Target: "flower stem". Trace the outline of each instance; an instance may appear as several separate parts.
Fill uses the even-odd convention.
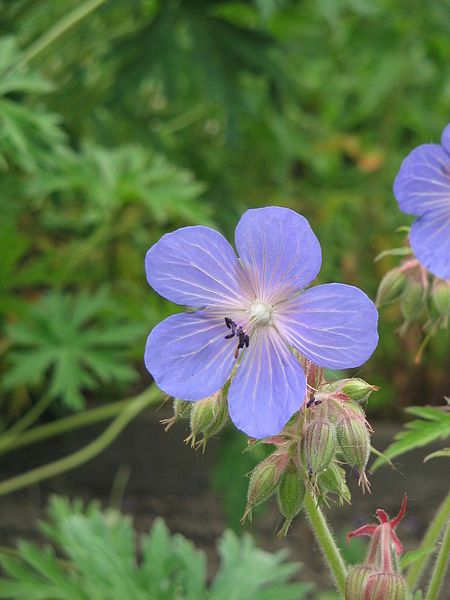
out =
[[[433,520],[429,526],[420,546],[418,550],[425,550],[435,546],[443,529],[450,518],[450,492],[449,492],[437,512]],[[407,581],[409,589],[413,591],[419,582],[422,575],[427,566],[430,559],[430,554],[425,552],[410,567],[407,573]]]
[[[429,586],[425,600],[437,600],[448,564],[448,559],[450,552],[450,523],[448,523],[445,530],[444,535],[436,561],[433,570]]]
[[[309,521],[317,542],[321,549],[331,572],[334,578],[338,590],[344,595],[345,591],[346,566],[322,512],[318,506],[315,498],[311,491],[307,489],[304,502]]]
[[[20,433],[29,428],[41,415],[48,407],[53,400],[53,397],[47,393],[40,398],[24,416],[23,416],[6,431],[2,435],[0,439],[0,454],[12,444],[19,437]]]
[[[119,413],[111,424],[94,440],[79,450],[68,456],[14,477],[0,483],[0,497],[22,488],[39,482],[77,467],[91,459],[105,449],[108,445],[112,443],[128,424],[142,411],[149,406],[158,402],[161,398],[161,393],[154,385],[136,397]]]
[[[24,51],[19,58],[14,67],[20,67],[32,60],[46,48],[59,38],[81,20],[87,16],[107,0],[88,0],[78,6],[68,14],[62,18]]]

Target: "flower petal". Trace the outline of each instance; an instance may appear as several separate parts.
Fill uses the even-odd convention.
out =
[[[433,274],[443,279],[450,279],[450,201],[448,209],[432,211],[427,213],[415,221],[411,227],[410,240],[413,251],[418,260]]]
[[[232,381],[228,396],[230,417],[236,426],[250,436],[258,439],[278,434],[291,417],[300,407],[304,401],[306,386],[305,376],[300,365],[274,328],[257,327],[251,337],[249,347],[244,350],[242,360]]]
[[[227,331],[224,321],[217,317],[211,317],[206,310],[201,312],[176,314],[164,320],[153,329],[148,338],[145,351],[145,364],[157,384],[164,392],[180,399],[194,401],[207,397],[221,388],[230,374],[235,361],[234,356],[235,340],[224,340]]]
[[[159,294],[175,303],[198,307],[236,304],[240,298],[238,282],[238,274],[241,269],[239,262],[231,246],[221,234],[214,230],[203,226],[192,226],[179,229],[171,233],[166,234],[148,250],[145,261],[146,274],[148,282]]]
[[[320,270],[321,262],[321,249],[318,240],[304,217],[287,208],[279,207],[269,207],[249,210],[242,216],[236,228],[235,239],[238,254],[253,276],[254,282],[254,295],[263,300],[269,301],[276,295],[281,296],[286,290],[299,290],[311,282]]]
[[[450,158],[450,122],[444,129],[442,133],[441,140],[441,144],[446,152],[449,156]]]
[[[358,288],[342,284],[327,284],[314,287],[301,294],[286,304],[285,310],[276,316],[280,330],[294,347],[303,355],[319,366],[335,369],[356,367],[364,363],[375,350],[378,340],[377,328],[378,314],[373,302]]]
[[[402,211],[414,215],[420,216],[431,210],[450,207],[450,157],[440,145],[431,144],[420,146],[410,153],[403,162],[394,183],[394,194]]]

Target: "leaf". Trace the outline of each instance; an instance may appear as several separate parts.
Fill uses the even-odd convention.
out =
[[[436,451],[427,455],[424,459],[424,463],[431,459],[433,458],[442,457],[450,457],[450,448],[444,448],[444,449]]]
[[[47,380],[50,395],[76,410],[84,406],[84,392],[102,385],[127,384],[135,379],[136,373],[132,366],[126,361],[127,347],[142,336],[140,328],[123,322],[116,308],[104,288],[93,294],[82,292],[76,295],[55,292],[45,295],[35,304],[30,307],[27,318],[10,325],[7,331],[13,350],[8,354],[9,368],[2,381],[2,387],[7,390],[22,386],[30,388],[41,387]]]
[[[401,557],[400,562],[400,566],[402,571],[404,570],[420,558],[431,553],[435,551],[436,548],[434,547],[430,547],[422,549],[422,548],[414,551],[410,551],[406,553]]]
[[[384,251],[380,253],[375,257],[374,262],[377,262],[383,258],[387,256],[408,256],[412,255],[412,251],[411,248],[407,247],[401,247],[403,248],[399,248],[389,249]]]
[[[422,447],[436,440],[440,439],[444,440],[450,437],[450,414],[445,408],[429,407],[418,407],[414,406],[406,409],[407,412],[420,418],[406,424],[404,430],[400,431],[394,438],[395,441],[384,451],[384,458],[379,457],[372,466],[370,470],[374,471],[386,461],[386,459],[390,460],[416,448]]]

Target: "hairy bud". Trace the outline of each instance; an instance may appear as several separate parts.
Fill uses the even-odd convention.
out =
[[[190,442],[192,447],[198,448],[202,446],[205,448],[208,439],[217,434],[224,426],[228,419],[228,408],[226,396],[221,389],[211,396],[198,401],[193,404],[190,415],[190,425],[191,433],[185,441]],[[202,435],[201,439],[197,441],[198,435]]]
[[[365,591],[367,582],[369,577],[376,572],[372,567],[365,565],[356,565],[349,570],[345,583],[345,600],[365,600]]]
[[[319,488],[321,493],[325,498],[330,493],[338,496],[338,500],[341,505],[345,502],[350,504],[351,500],[351,494],[346,482],[346,477],[344,469],[337,464],[334,460],[328,468],[321,473],[319,479]]]
[[[404,273],[399,267],[387,272],[381,281],[377,292],[376,303],[377,307],[383,304],[388,304],[399,299],[403,293],[408,283],[408,279]]]
[[[173,416],[169,418],[161,420],[161,424],[165,425],[165,430],[166,432],[174,425],[176,421],[189,418],[192,406],[192,402],[185,401],[178,399],[174,399],[172,407],[173,409]]]
[[[446,320],[450,319],[450,281],[437,280],[434,285],[431,294],[433,304],[435,308],[441,317]]]
[[[404,578],[400,573],[388,572],[377,572],[369,576],[365,583],[365,591],[364,600],[406,600],[408,596],[407,586]]]
[[[328,467],[335,456],[337,444],[335,427],[330,420],[323,418],[319,418],[306,425],[302,432],[301,451],[301,456],[305,467],[310,475],[319,473]]]
[[[403,317],[406,322],[411,322],[417,319],[426,306],[426,300],[427,292],[421,281],[413,279],[409,281],[402,296],[400,306]]]
[[[358,378],[349,378],[340,381],[341,387],[341,391],[349,397],[353,401],[358,403],[362,403],[368,400],[368,399],[373,392],[379,390],[379,387],[368,383],[362,379]]]
[[[360,483],[364,487],[369,485],[364,473],[369,459],[371,446],[370,439],[370,434],[364,418],[357,414],[347,413],[341,417],[337,425],[337,437],[339,449],[346,463],[351,467],[358,470],[360,478]]]
[[[282,476],[277,492],[277,501],[280,512],[285,518],[283,526],[279,533],[280,538],[286,536],[292,521],[302,508],[306,491],[305,482],[293,464]]]
[[[250,476],[249,484],[247,494],[247,505],[242,520],[243,523],[248,516],[251,519],[252,510],[266,501],[274,494],[278,487],[282,475],[287,467],[289,460],[288,455],[275,452],[255,467]]]

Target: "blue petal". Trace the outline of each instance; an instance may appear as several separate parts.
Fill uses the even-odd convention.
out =
[[[283,312],[277,316],[277,324],[291,344],[304,356],[319,366],[335,369],[356,367],[364,363],[371,355],[377,346],[378,340],[377,326],[378,314],[373,302],[358,288],[347,285],[334,283],[314,287],[301,294],[289,302]]]
[[[413,251],[418,260],[433,274],[443,279],[450,279],[450,202],[448,209],[443,211],[435,211],[429,212],[415,221],[412,225],[410,235],[410,240]]]
[[[150,285],[162,296],[178,304],[199,307],[206,306],[233,305],[239,302],[240,296],[238,281],[238,273],[241,268],[238,260],[231,246],[221,234],[214,230],[203,226],[193,226],[179,229],[165,235],[147,252],[145,263],[147,279]]]
[[[206,310],[194,313],[185,313],[173,315],[160,323],[153,329],[148,338],[145,351],[145,365],[159,387],[169,395],[185,400],[194,401],[207,397],[221,388],[227,379],[235,361],[234,356],[235,340],[224,340],[227,330],[223,319],[210,316]]]
[[[241,218],[236,229],[235,240],[238,254],[251,273],[254,284],[254,295],[260,299],[270,301],[275,295],[279,297],[287,291],[301,289],[311,282],[320,270],[321,262],[321,249],[318,241],[305,218],[288,208],[276,207],[267,207],[258,209],[248,210]]]
[[[252,334],[249,347],[243,351],[243,357],[231,384],[228,397],[230,417],[236,426],[250,436],[258,439],[278,434],[291,417],[303,404],[306,390],[305,376],[299,363],[273,328],[257,327]]]
[[[450,157],[440,145],[431,144],[419,146],[408,155],[403,162],[394,183],[394,193],[401,210],[409,214],[420,216],[431,210],[441,209],[445,207],[450,207]]]
[[[449,156],[450,158],[450,122],[444,129],[442,133],[441,140],[441,144],[446,152]]]

